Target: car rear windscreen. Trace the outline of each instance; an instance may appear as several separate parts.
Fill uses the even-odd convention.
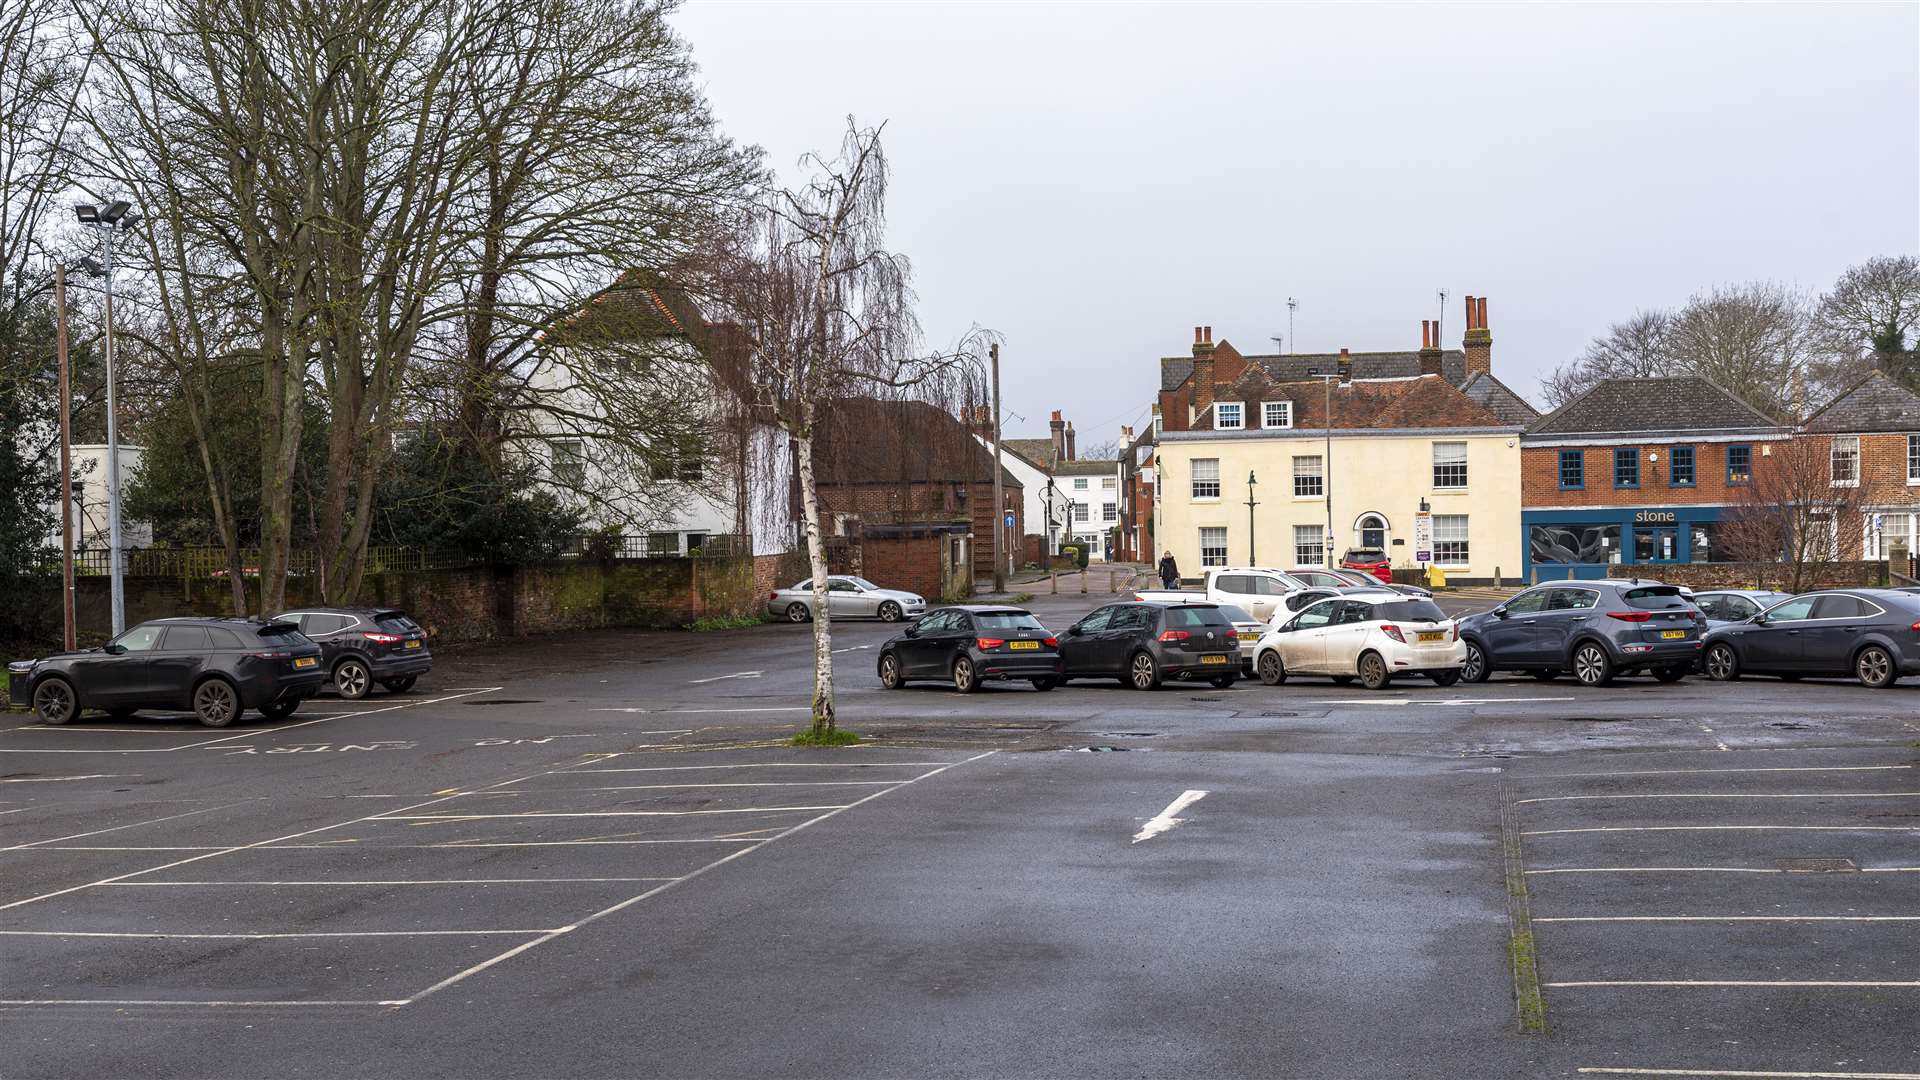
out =
[[[399,633],[411,632],[419,629],[418,624],[405,614],[397,612],[384,612],[379,615],[376,620],[377,625],[385,631]]]
[[[1374,607],[1376,618],[1406,622],[1422,622],[1435,623],[1444,621],[1448,618],[1442,609],[1435,603],[1425,600],[1404,600],[1379,604]]]
[[[1228,621],[1237,623],[1250,622],[1258,622],[1250,614],[1240,607],[1232,605],[1220,605],[1218,609]]]
[[[976,630],[1045,630],[1044,626],[1032,614],[1023,612],[985,612],[973,616]]]
[[[290,623],[269,623],[258,627],[258,635],[262,638],[267,639],[276,645],[299,645],[312,643],[297,627]]]
[[[1217,606],[1183,606],[1167,608],[1165,615],[1165,625],[1170,628],[1197,626],[1208,626],[1231,625],[1222,608]]]
[[[1350,549],[1345,556],[1345,560],[1352,562],[1374,563],[1386,561],[1386,557],[1382,549]]]
[[[1669,610],[1684,609],[1691,606],[1687,598],[1681,595],[1679,588],[1675,586],[1652,586],[1628,589],[1622,597],[1630,607],[1640,610]]]

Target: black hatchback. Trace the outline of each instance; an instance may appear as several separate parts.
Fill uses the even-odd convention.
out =
[[[409,690],[421,676],[431,671],[432,661],[424,630],[402,610],[387,608],[312,607],[289,610],[275,619],[295,623],[305,635],[319,645],[324,653],[323,665],[340,697],[355,700],[368,696],[375,682],[396,694]]]
[[[1166,679],[1203,679],[1224,690],[1238,679],[1241,661],[1237,631],[1224,608],[1214,603],[1163,604],[1148,601],[1113,604],[1096,610],[1069,628],[1061,646],[1065,678],[1113,677],[1138,690],[1154,690]]]
[[[122,719],[140,710],[191,710],[202,725],[225,728],[251,708],[276,721],[294,713],[300,702],[317,692],[326,678],[319,647],[305,638],[294,624],[241,619],[169,618],[138,624],[101,647],[10,664],[12,703],[30,706],[43,724],[64,725],[92,708]]]
[[[1061,661],[1057,638],[1026,610],[1010,607],[972,605],[941,608],[929,612],[882,645],[876,671],[884,687],[896,690],[912,680],[948,680],[959,693],[971,693],[985,681],[1027,680],[1038,690],[1051,690],[1058,684]]]

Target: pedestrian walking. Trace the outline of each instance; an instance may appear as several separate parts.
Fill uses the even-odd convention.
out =
[[[1160,578],[1164,588],[1169,590],[1176,589],[1180,582],[1180,573],[1175,558],[1169,549],[1164,554],[1158,565]]]

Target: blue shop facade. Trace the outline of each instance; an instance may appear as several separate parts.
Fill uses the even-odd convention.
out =
[[[1720,531],[1721,518],[1730,507],[1694,504],[1662,506],[1629,506],[1583,509],[1527,509],[1522,512],[1524,578],[1527,582],[1608,577],[1610,566],[1649,566],[1648,576],[1657,577],[1657,566],[1685,563],[1730,561]]]

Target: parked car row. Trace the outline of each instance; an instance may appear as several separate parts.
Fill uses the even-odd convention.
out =
[[[142,710],[191,711],[202,725],[225,728],[251,709],[272,720],[285,719],[330,683],[341,698],[364,699],[376,684],[394,693],[406,692],[433,664],[424,629],[397,609],[312,607],[286,612],[267,619],[176,617],[138,623],[102,646],[9,665],[11,702],[31,709],[44,724],[64,725],[88,710],[100,710],[119,720]]]
[[[1146,691],[1168,680],[1204,680],[1224,689],[1245,673],[1273,686],[1306,674],[1380,690],[1399,677],[1419,676],[1441,686],[1485,682],[1496,671],[1523,672],[1544,682],[1569,673],[1582,685],[1600,687],[1625,674],[1646,673],[1661,682],[1675,682],[1699,671],[1720,682],[1748,675],[1851,676],[1870,688],[1886,687],[1903,675],[1920,675],[1920,592],[1885,589],[1831,590],[1793,596],[1736,590],[1697,594],[1651,580],[1610,580],[1557,582],[1526,589],[1489,611],[1453,620],[1432,600],[1380,587],[1282,594],[1265,621],[1234,603],[1158,591],[1096,609],[1056,636],[1027,610],[1002,605],[937,608],[880,647],[876,672],[889,690],[914,681],[941,681],[969,693],[985,682],[1022,680],[1047,691],[1075,679],[1112,678]],[[1209,592],[1222,593],[1239,573],[1209,579]]]

